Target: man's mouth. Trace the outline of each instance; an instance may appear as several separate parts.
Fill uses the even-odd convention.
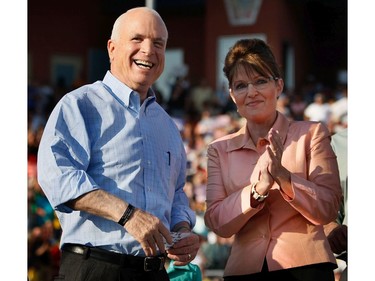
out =
[[[143,68],[147,69],[151,69],[154,65],[153,63],[147,61],[141,60],[134,60],[135,64],[140,67]]]

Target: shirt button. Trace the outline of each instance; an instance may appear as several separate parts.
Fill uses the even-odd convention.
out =
[[[151,164],[151,161],[149,160],[148,159],[147,163],[150,167]]]

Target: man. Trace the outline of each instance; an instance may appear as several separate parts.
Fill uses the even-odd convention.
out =
[[[61,280],[145,280],[169,280],[164,265],[166,255],[178,265],[186,265],[196,256],[199,246],[199,237],[191,232],[195,222],[195,214],[189,207],[188,199],[183,191],[185,182],[186,158],[184,147],[178,130],[172,120],[157,103],[151,86],[163,72],[168,31],[158,12],[145,7],[130,9],[118,18],[114,24],[111,37],[107,45],[111,66],[103,80],[82,87],[65,95],[52,112],[45,128],[38,155],[38,178],[41,186],[56,212],[63,230],[61,239],[62,259],[59,273]],[[170,232],[185,232],[189,233],[167,250],[165,246],[173,243]]]

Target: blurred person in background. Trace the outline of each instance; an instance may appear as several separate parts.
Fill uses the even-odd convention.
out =
[[[176,77],[176,82],[172,85],[171,90],[171,95],[167,103],[166,104],[167,107],[167,111],[172,117],[184,119],[185,117],[185,112],[187,111],[187,107],[189,95],[189,90],[190,85],[185,77]]]
[[[38,181],[56,212],[63,230],[60,244],[62,254],[58,280],[117,280],[169,280],[164,264],[167,257],[175,261],[175,265],[185,265],[195,258],[199,247],[199,237],[191,232],[195,222],[195,213],[190,209],[188,199],[183,190],[186,170],[186,155],[180,133],[174,122],[157,102],[151,87],[163,71],[168,33],[163,20],[157,12],[145,7],[130,9],[116,20],[107,47],[111,65],[103,80],[79,88],[63,96],[50,115],[38,150]],[[170,231],[188,234],[174,244]],[[165,243],[174,245],[167,249]]]
[[[291,113],[289,105],[290,101],[290,98],[284,93],[282,93],[278,98],[277,103],[276,110],[281,113],[289,119],[291,120],[293,119]]]
[[[290,110],[292,118],[293,119],[299,121],[305,120],[304,119],[304,111],[307,105],[305,101],[303,99],[301,94],[295,94],[294,96],[293,94],[290,103]]]
[[[342,90],[341,89],[340,94],[336,99],[331,105],[331,115],[329,125],[329,127],[332,133],[336,133],[347,128],[348,103],[347,91],[347,87],[345,85]]]
[[[325,101],[325,97],[323,93],[316,93],[314,96],[314,101],[307,106],[304,111],[304,120],[311,121],[315,121],[322,122],[327,126],[328,126],[331,116],[331,109],[329,104]]]
[[[200,119],[203,112],[208,110],[212,113],[218,107],[218,103],[216,95],[214,91],[210,86],[206,78],[202,78],[197,85],[193,86],[191,89],[189,97],[189,102],[188,109],[190,113],[196,116]]]
[[[330,132],[322,122],[292,121],[276,110],[278,97],[282,94],[284,84],[280,69],[269,46],[264,41],[257,39],[244,39],[235,43],[226,56],[223,70],[229,82],[230,94],[238,109],[239,114],[246,119],[246,125],[236,132],[213,141],[208,148],[207,209],[205,215],[205,223],[214,232],[223,238],[235,236],[224,273],[224,280],[280,280],[299,281],[334,280],[334,269],[338,266],[322,227],[336,218],[342,196],[336,157],[330,144]]]

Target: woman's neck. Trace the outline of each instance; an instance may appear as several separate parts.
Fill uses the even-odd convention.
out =
[[[255,145],[256,144],[257,144],[258,139],[261,138],[266,138],[268,137],[268,133],[273,126],[277,118],[277,111],[274,117],[268,119],[261,122],[257,122],[252,120],[247,120],[247,127],[249,131],[251,137]]]

